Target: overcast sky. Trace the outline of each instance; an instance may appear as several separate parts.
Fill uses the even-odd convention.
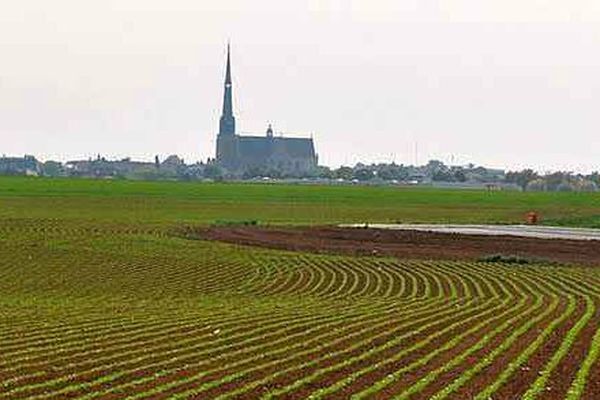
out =
[[[365,162],[421,163],[433,158],[449,163],[472,163],[509,168],[533,167],[541,171],[563,169],[583,171],[600,170],[600,2],[592,0],[346,0],[330,1],[202,0],[0,0],[0,154],[21,155],[29,152],[43,159],[79,159],[101,154],[111,158],[153,159],[154,155],[180,154],[189,162],[213,157],[221,105],[226,41],[231,38],[234,85],[234,105],[239,132],[263,134],[270,121],[278,133],[314,136],[321,163],[332,166]]]

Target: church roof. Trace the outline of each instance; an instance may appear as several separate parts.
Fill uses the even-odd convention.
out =
[[[313,140],[309,138],[266,137],[262,136],[237,136],[239,154],[243,157],[254,157],[267,158],[273,155],[282,154],[294,158],[311,158],[315,157],[315,153]]]

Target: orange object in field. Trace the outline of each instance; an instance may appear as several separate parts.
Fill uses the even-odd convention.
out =
[[[539,217],[537,213],[535,212],[529,212],[526,216],[527,223],[530,224],[537,224],[539,220]]]

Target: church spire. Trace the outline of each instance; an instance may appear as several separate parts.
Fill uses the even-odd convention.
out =
[[[232,82],[231,77],[231,72],[230,53],[230,44],[228,41],[227,48],[227,56],[226,73],[226,77],[225,82],[226,86],[227,84],[231,85]]]
[[[220,121],[219,135],[235,135],[235,119],[233,115],[232,98],[232,84],[231,73],[230,50],[230,45],[228,42],[227,49],[227,58],[223,105],[222,115]]]

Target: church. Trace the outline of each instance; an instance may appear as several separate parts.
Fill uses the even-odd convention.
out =
[[[237,135],[236,130],[236,123],[232,107],[233,93],[231,71],[230,49],[228,45],[223,105],[217,139],[216,158],[217,164],[230,173],[238,175],[260,171],[265,174],[275,171],[278,175],[302,177],[309,174],[316,169],[318,161],[313,140],[312,138],[293,138],[274,135],[273,128],[269,125],[265,135],[259,136]]]

